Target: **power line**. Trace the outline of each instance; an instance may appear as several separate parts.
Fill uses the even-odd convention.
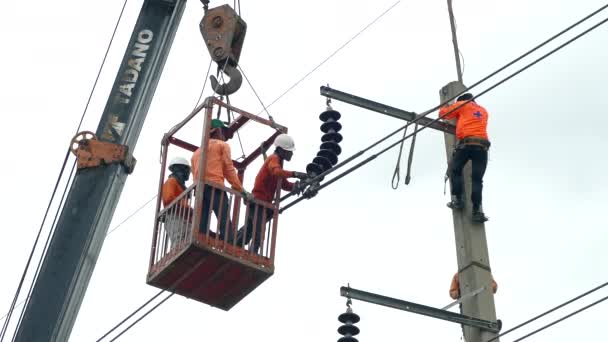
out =
[[[57,180],[46,210],[27,262],[18,286],[13,300],[6,316],[7,317],[0,333],[0,341],[3,341],[5,336],[10,319],[14,310],[16,301],[19,295],[26,275],[43,228],[49,211],[56,193],[57,188],[63,175],[69,156],[70,150],[68,149]],[[76,134],[79,131],[85,117],[102,70],[106,60],[118,27],[123,15],[128,0],[125,0],[121,10],[104,56],[86,104],[77,127]],[[67,184],[70,183],[72,176],[70,175]],[[40,263],[44,256],[44,252],[40,258]],[[48,244],[50,237],[50,233],[46,243]],[[61,204],[58,208],[58,212],[61,208]],[[51,231],[54,229],[51,226]]]
[[[548,310],[506,331],[497,336],[494,337],[484,342],[491,342],[496,340],[501,337],[506,335],[513,331],[514,331],[547,315],[557,310],[578,300],[586,296],[607,286],[608,286],[608,282],[600,285],[571,299]]]
[[[548,324],[543,326],[536,330],[524,336],[513,341],[514,342],[522,341],[523,340],[537,333],[550,327],[582,312],[608,299],[608,295],[584,307],[558,319]]]
[[[421,128],[417,129],[412,133],[397,141],[349,169],[317,188],[317,190],[323,189],[336,181],[362,166],[413,136],[441,119],[447,115],[463,106],[467,103],[478,98],[526,70],[590,32],[608,21],[608,17],[552,50],[515,72],[480,93],[470,100],[453,109],[422,126]],[[317,181],[322,179],[326,176],[358,157],[367,151],[381,143],[400,131],[416,123],[439,107],[434,108],[418,116],[410,122],[361,151],[353,155],[342,162],[315,177],[312,181]],[[279,210],[282,212],[303,200],[305,197],[300,197]],[[292,192],[280,199],[283,200],[291,196]],[[447,104],[451,99],[440,105],[441,106]]]
[[[77,128],[76,133],[79,131],[83,121],[88,108],[97,84],[104,66],[117,30],[127,4],[128,0],[125,0],[122,7],[114,29],[109,42],[100,67],[95,80],[88,99],[84,110]]]
[[[18,331],[23,319],[25,313],[25,309],[27,306],[32,293],[35,282],[39,274],[41,266],[43,262],[43,258],[48,249],[49,244],[52,236],[55,230],[57,221],[62,208],[64,203],[64,200],[68,191],[68,188],[71,184],[71,180],[73,179],[76,162],[74,162],[70,171],[68,180],[65,185],[63,192],[52,223],[47,236],[44,246],[31,282],[29,288],[28,293],[24,301],[25,301],[24,308],[21,312],[18,322],[16,326],[15,333],[12,340],[16,339],[16,332]]]
[[[120,227],[127,221],[135,215],[150,203],[155,199],[157,198],[157,195],[155,195],[128,216],[121,222],[106,234],[107,237],[109,235]]]
[[[357,33],[327,57],[310,71],[302,77],[280,95],[267,106],[266,108],[270,107],[288,93],[309,76],[345,47],[349,44],[360,35],[390,11],[398,4],[400,3],[400,0],[392,5],[372,21],[364,27]],[[263,112],[264,111],[259,111],[258,115]]]
[[[48,204],[39,229],[35,239],[27,261],[20,280],[12,302],[10,307],[8,311],[7,317],[0,332],[0,341],[3,341],[11,318],[24,281],[31,262],[40,237],[54,198],[61,180],[64,171],[71,151],[68,150],[64,159],[59,175],[52,193],[51,198]]]

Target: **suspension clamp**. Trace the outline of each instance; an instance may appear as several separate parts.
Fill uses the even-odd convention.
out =
[[[123,165],[127,174],[132,174],[137,160],[128,152],[128,146],[107,142],[99,141],[94,133],[89,131],[82,131],[74,136],[71,142],[70,149],[73,154],[77,157],[77,168],[80,169],[96,167],[104,165],[108,165],[114,163],[119,163]]]

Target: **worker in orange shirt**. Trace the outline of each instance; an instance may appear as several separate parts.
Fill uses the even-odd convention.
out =
[[[211,123],[210,138],[208,143],[206,159],[206,173],[204,179],[219,186],[224,186],[224,180],[228,181],[234,190],[241,192],[246,199],[252,195],[245,191],[233,165],[230,146],[226,142],[225,129],[227,128],[221,120],[213,119]],[[206,184],[203,191],[202,210],[202,216],[200,224],[200,232],[204,234],[207,232],[207,228],[210,212],[212,209],[219,221],[219,231],[220,239],[224,240],[226,233],[226,228],[228,228],[228,237],[227,241],[231,241],[232,231],[230,220],[229,199],[227,193],[223,190],[219,188],[210,186]],[[191,160],[193,176],[195,181],[199,181],[199,163],[201,155],[201,148],[198,148],[194,153]]]
[[[166,212],[164,219],[164,226],[171,242],[174,245],[185,240],[187,235],[192,216],[192,209],[188,202],[188,198],[183,197],[177,202],[176,202],[170,210]],[[190,166],[187,160],[182,157],[174,157],[170,162],[168,168],[171,173],[163,185],[162,190],[162,200],[164,208],[168,206],[187,189],[185,182],[189,179],[190,171]]]
[[[453,277],[451,283],[449,293],[451,298],[455,300],[460,298],[459,278],[459,274],[460,273],[456,272]],[[493,278],[492,276],[491,280],[491,284],[492,290],[494,294],[497,292],[497,284]]]
[[[293,138],[286,134],[279,134],[274,141],[275,151],[264,162],[256,177],[252,192],[254,199],[268,203],[272,203],[275,192],[279,181],[282,180],[281,186],[282,190],[300,193],[303,189],[298,180],[294,183],[288,181],[287,178],[293,178],[304,179],[308,178],[308,174],[302,172],[283,170],[283,162],[291,160],[295,146]],[[250,201],[248,215],[245,229],[241,228],[237,237],[237,243],[244,245],[248,244],[252,238],[254,226],[255,228],[255,239],[252,248],[252,250],[257,252],[261,244],[262,226],[271,219],[273,218],[273,210]]]
[[[439,113],[444,120],[456,119],[456,134],[457,142],[447,171],[451,181],[451,201],[446,205],[455,210],[463,209],[462,195],[463,191],[463,177],[462,172],[467,161],[471,160],[472,166],[472,187],[471,200],[473,205],[472,212],[472,221],[481,223],[488,220],[482,209],[482,199],[483,177],[486,170],[488,158],[488,150],[490,146],[487,133],[488,114],[486,109],[476,103],[472,94],[466,93],[457,98],[454,104],[442,107]]]

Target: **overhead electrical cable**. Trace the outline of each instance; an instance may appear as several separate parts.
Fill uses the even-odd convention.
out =
[[[585,35],[607,22],[608,18],[606,18],[547,53],[483,91],[470,100],[463,103],[459,106],[440,116],[426,124],[422,124],[420,128],[408,135],[371,156],[346,171],[320,186],[318,190],[322,189],[381,155],[406,140],[463,106],[467,103],[480,97],[526,70]],[[448,103],[454,99],[451,99],[436,107],[419,115],[415,119],[376,142],[364,149],[360,151],[333,167],[315,177],[312,181],[317,181],[322,179],[361,155],[409,126],[417,123],[422,118],[427,116],[432,112],[438,109],[439,107]],[[282,212],[290,207],[303,200],[305,197],[300,197],[281,209],[280,212]],[[280,199],[283,200],[293,195],[291,193]]]
[[[30,254],[17,289],[12,303],[7,315],[2,329],[0,333],[0,341],[3,341],[11,317],[14,309],[16,301],[20,293],[22,285],[26,275],[43,228],[50,208],[55,196],[57,188],[62,178],[70,152],[68,149],[57,180],[46,210],[43,219],[36,237]],[[101,65],[98,72],[86,104],[75,132],[78,133],[80,129],[85,117],[94,92],[104,66],[118,27],[123,15],[128,0],[125,0],[122,7],[102,61]],[[72,176],[70,175],[67,183],[70,184]],[[50,233],[46,243],[48,244],[51,235]],[[39,257],[43,260],[44,253]],[[51,226],[51,233],[54,229]],[[61,206],[59,206],[58,211],[60,210]]]
[[[531,336],[552,326],[563,321],[576,315],[608,299],[608,296],[606,296],[582,308],[571,313],[556,320],[537,329],[532,332],[525,335],[513,341],[514,342],[522,341],[523,340]]]
[[[353,36],[327,57],[311,70],[297,81],[274,100],[265,108],[269,108],[283,97],[323,65],[330,59],[364,32],[390,11],[397,5],[400,3],[400,0],[393,4]],[[258,113],[259,116],[263,111],[263,110]]]
[[[602,284],[573,298],[550,309],[532,318],[527,320],[524,322],[517,325],[490,339],[484,342],[491,342],[514,331],[535,321],[549,314],[570,304],[582,298],[607,286],[608,286],[608,281]]]

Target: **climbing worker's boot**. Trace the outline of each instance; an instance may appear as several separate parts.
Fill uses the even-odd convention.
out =
[[[452,209],[455,210],[459,210],[463,208],[463,203],[461,199],[457,196],[456,195],[452,195],[451,197],[451,201],[447,203],[447,206]]]
[[[473,208],[472,217],[472,221],[479,223],[483,223],[487,221],[488,221],[489,218],[486,216],[480,206],[479,208]]]

